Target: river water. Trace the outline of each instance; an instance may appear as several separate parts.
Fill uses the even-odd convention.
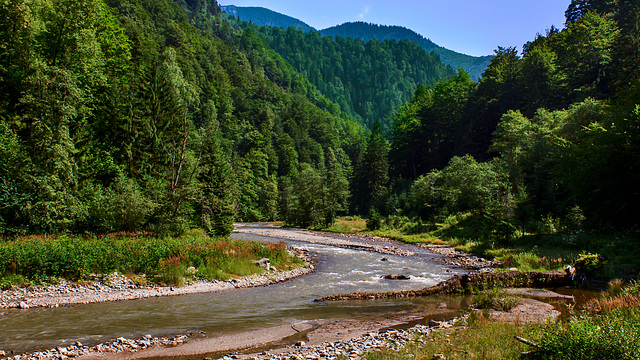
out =
[[[447,298],[422,298],[395,300],[357,301],[317,303],[314,299],[334,294],[361,291],[379,292],[418,289],[433,285],[452,276],[452,270],[428,261],[428,256],[403,257],[286,240],[287,244],[317,253],[320,260],[314,273],[276,285],[216,293],[208,293],[52,308],[40,308],[23,311],[11,309],[0,311],[0,349],[13,351],[17,353],[70,345],[77,340],[88,345],[111,340],[117,337],[137,338],[146,334],[165,336],[202,330],[209,336],[251,330],[299,321],[319,319],[365,319],[388,315],[435,310],[442,301],[447,302]],[[234,234],[233,238],[260,241],[281,241],[276,239],[246,234]],[[385,280],[380,277],[387,274],[402,274],[411,276],[410,280]],[[460,306],[459,299],[452,299],[451,307]]]

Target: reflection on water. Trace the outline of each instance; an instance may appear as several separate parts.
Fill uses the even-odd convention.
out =
[[[333,294],[357,291],[393,291],[425,288],[448,278],[453,275],[442,266],[416,258],[410,258],[337,248],[327,246],[286,241],[291,244],[318,253],[321,259],[317,272],[283,283],[265,287],[218,293],[209,293],[96,304],[80,305],[52,309],[6,310],[0,317],[0,349],[19,352],[44,349],[79,341],[89,344],[106,341],[120,336],[129,337],[139,337],[145,334],[160,336],[193,331],[206,331],[209,335],[249,330],[296,321],[319,319],[363,319],[388,314],[435,309],[443,299],[430,298],[377,301],[357,301],[330,303],[315,303],[314,299]],[[385,274],[402,274],[411,276],[410,280],[397,281],[380,279]],[[234,234],[235,238],[264,241],[273,239],[244,234]],[[453,303],[461,301],[448,298]],[[451,303],[454,308],[460,305]],[[384,257],[389,261],[380,261]]]

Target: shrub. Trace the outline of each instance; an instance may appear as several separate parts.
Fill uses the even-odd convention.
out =
[[[513,295],[507,294],[504,290],[494,289],[490,291],[486,291],[476,295],[475,300],[476,302],[475,307],[479,309],[493,309],[499,311],[509,311],[519,304],[519,298]]]
[[[577,360],[588,359],[640,359],[640,287],[635,280],[623,287],[621,281],[612,281],[609,292],[605,293],[604,299],[597,299],[591,302],[590,307],[601,311],[601,314],[588,314],[573,319],[567,323],[554,326],[549,325],[545,327],[539,342],[540,349],[532,354],[531,359],[573,359]]]
[[[576,270],[576,274],[583,279],[590,278],[597,275],[601,269],[605,266],[607,262],[605,258],[599,254],[583,253],[579,255],[579,256],[574,265]]]
[[[542,348],[529,356],[532,359],[558,360],[573,359],[577,360],[588,359],[640,359],[640,311],[636,308],[628,310],[618,310],[602,316],[577,318],[566,324],[545,327],[542,337],[538,343]]]
[[[367,218],[366,225],[368,230],[377,230],[381,228],[382,226],[382,217],[377,211],[374,207],[369,212]]]

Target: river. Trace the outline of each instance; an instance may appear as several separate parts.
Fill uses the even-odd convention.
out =
[[[162,336],[201,331],[211,337],[301,321],[319,319],[331,320],[350,319],[366,319],[410,312],[423,313],[436,310],[441,303],[451,300],[449,307],[460,307],[460,299],[448,298],[423,298],[377,301],[364,301],[317,303],[314,299],[334,294],[361,291],[379,292],[418,289],[433,285],[452,276],[454,271],[429,261],[428,253],[405,257],[288,240],[283,240],[290,245],[318,254],[317,272],[272,286],[210,293],[51,308],[39,308],[26,311],[11,309],[0,312],[0,348],[18,353],[69,345],[77,340],[88,345],[111,340],[117,337],[137,338],[147,334]],[[234,239],[265,241],[280,241],[282,240],[247,234],[233,234]],[[385,280],[380,277],[387,274],[410,275],[411,280]]]

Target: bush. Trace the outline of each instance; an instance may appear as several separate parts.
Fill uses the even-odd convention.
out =
[[[368,230],[372,230],[371,231],[380,229],[382,226],[382,217],[377,211],[374,207],[369,212],[367,218],[366,225]]]
[[[583,253],[579,255],[579,256],[574,265],[576,271],[576,275],[583,280],[590,278],[597,275],[600,271],[607,263],[606,259],[602,256],[598,254]]]
[[[640,302],[638,298],[640,294],[640,287],[635,280],[622,287],[621,281],[613,281],[609,292],[605,293],[605,297],[592,302],[597,304],[601,314],[589,314],[576,318],[565,324],[551,325],[546,326],[539,342],[540,349],[532,354],[531,359],[573,359],[577,360],[588,359],[640,359]]]
[[[619,360],[640,358],[640,310],[636,309],[618,310],[601,316],[577,318],[564,325],[547,326],[542,338],[537,342],[542,348],[529,356],[531,359],[560,360],[570,359],[574,360],[591,359],[615,359]]]
[[[519,298],[513,295],[507,294],[504,290],[494,289],[490,291],[486,291],[476,295],[475,300],[476,302],[475,307],[479,309],[493,309],[499,311],[509,311],[519,304]]]

